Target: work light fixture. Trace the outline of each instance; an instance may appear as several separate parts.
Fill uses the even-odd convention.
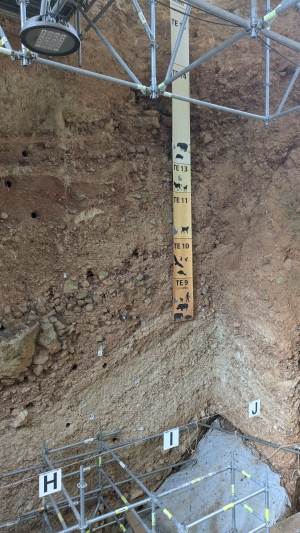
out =
[[[71,54],[77,51],[80,45],[80,40],[74,28],[67,22],[60,18],[59,19],[50,17],[35,16],[27,20],[20,33],[20,38],[23,45],[28,49],[34,52],[46,55],[57,56],[63,56]]]

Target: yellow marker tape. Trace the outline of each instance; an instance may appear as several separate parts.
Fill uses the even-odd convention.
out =
[[[138,15],[142,24],[144,25],[146,22],[146,20],[142,12],[139,12]]]
[[[172,98],[172,93],[166,92],[166,90],[163,94],[164,96]]]
[[[160,89],[163,89],[165,86],[164,82],[162,82],[162,83],[158,85],[159,90]]]
[[[266,522],[269,522],[270,520],[270,511],[267,507],[265,510],[265,518]]]
[[[147,87],[142,85],[137,85],[137,89],[139,90],[146,91]]]
[[[266,22],[267,22],[271,19],[276,17],[277,16],[276,11],[275,9],[269,13],[266,14],[263,19],[265,23]]]
[[[231,484],[231,495],[234,496],[235,496],[235,485],[233,484]]]
[[[98,465],[101,466],[102,464],[102,459],[99,455],[98,460]]]
[[[163,508],[163,513],[170,519],[172,518],[172,514],[165,508],[164,510]]]
[[[126,506],[121,508],[120,508],[115,511],[115,514],[119,514],[123,512],[128,511],[128,507]]]
[[[198,482],[202,480],[202,479],[200,476],[199,478],[195,478],[195,479],[191,481],[191,484],[197,483]]]
[[[59,514],[58,512],[57,516],[60,522],[64,521],[63,520],[63,518],[60,512]]]
[[[244,508],[250,512],[251,514],[253,511],[253,509],[246,504],[244,504]]]
[[[124,525],[122,524],[120,524],[120,527],[121,531],[126,532],[126,529]]]
[[[226,511],[234,507],[234,504],[232,503],[229,504],[223,507],[223,510]]]
[[[121,497],[121,499],[124,503],[128,503],[128,502],[124,495]]]
[[[246,477],[250,479],[251,477],[252,476],[248,474],[244,471],[242,471],[242,474]]]
[[[152,526],[155,526],[156,522],[155,515],[156,514],[152,513]]]

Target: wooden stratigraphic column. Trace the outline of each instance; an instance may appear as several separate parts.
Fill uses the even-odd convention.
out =
[[[172,150],[173,172],[173,229],[174,233],[173,274],[173,321],[183,321],[193,319],[193,280],[192,257],[192,228],[191,205],[191,163],[190,140],[190,103],[172,99]],[[185,11],[186,5],[179,0],[170,0],[171,14],[171,46],[173,50]],[[174,63],[172,75],[189,65],[189,30],[188,19]],[[189,72],[172,83],[172,92],[189,97],[190,89]],[[177,11],[172,10],[174,7]]]

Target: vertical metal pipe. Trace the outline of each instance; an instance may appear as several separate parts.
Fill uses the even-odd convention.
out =
[[[42,506],[43,510],[42,515],[42,533],[45,533],[46,518],[46,514],[45,510],[46,500],[44,496],[42,499]],[[46,469],[46,465],[47,466],[45,459],[46,447],[46,440],[43,440],[42,443],[42,457],[43,469],[43,473]]]
[[[157,97],[157,91],[156,68],[156,31],[155,10],[155,6],[156,0],[150,0],[150,28],[152,36],[150,47],[151,57],[151,86],[150,97],[154,99]]]
[[[255,38],[257,35],[257,33],[256,33],[258,21],[257,16],[257,7],[256,0],[250,0],[250,14],[251,34],[251,38]]]
[[[77,8],[75,15],[76,31],[79,37],[80,37],[81,33],[81,18],[80,13]],[[81,67],[82,67],[82,43],[80,40],[80,45],[78,51],[78,66]]]
[[[41,1],[40,12],[40,16],[42,16],[46,14],[47,8],[47,0],[43,0]]]
[[[155,503],[154,498],[152,498],[152,512],[151,517],[152,529],[152,533],[155,533],[156,531],[156,520]]]
[[[270,517],[269,498],[269,489],[268,472],[266,472],[265,491],[265,511],[266,529],[266,533],[269,533],[270,531],[269,524],[270,526]]]
[[[81,465],[80,468],[80,481],[79,485],[80,493],[80,530],[82,533],[85,529],[85,503],[84,499],[85,497],[84,493],[84,489],[86,485],[84,482],[84,474],[83,465]]]
[[[21,31],[26,22],[26,9],[27,1],[25,0],[19,0],[20,11],[20,15],[21,29]],[[22,61],[22,66],[28,66],[29,62],[27,58],[23,56]],[[27,52],[26,46],[22,44],[21,46],[22,52],[23,55],[26,56]]]
[[[266,125],[270,124],[269,123],[270,109],[270,53],[270,38],[268,37],[266,38],[265,57],[265,78],[266,76],[265,83],[265,107]],[[266,13],[270,13],[270,0],[266,0]]]
[[[99,446],[98,467],[98,486],[99,494],[97,503],[96,508],[93,515],[93,519],[96,516],[100,507],[102,496],[102,446],[101,444],[103,436],[102,433],[102,428],[100,428],[98,437],[99,441]]]
[[[234,452],[231,452],[231,501],[234,502],[236,501],[235,488],[235,471],[234,456]],[[232,509],[232,532],[236,531],[236,524],[235,505]]]

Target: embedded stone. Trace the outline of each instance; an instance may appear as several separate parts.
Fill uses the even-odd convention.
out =
[[[36,376],[40,376],[42,374],[43,370],[43,366],[42,365],[38,365],[34,367],[33,370],[33,371]]]
[[[75,293],[78,289],[78,282],[71,279],[67,279],[64,284],[64,287],[63,292],[66,294],[70,294]]]
[[[56,353],[61,350],[61,346],[57,339],[57,335],[51,323],[50,328],[44,329],[43,327],[43,332],[39,335],[38,340],[38,344],[44,347],[48,350],[50,354],[52,354]],[[48,324],[45,325],[48,326]]]
[[[21,411],[15,419],[13,425],[16,428],[25,425],[28,420],[28,411],[25,409]]]

